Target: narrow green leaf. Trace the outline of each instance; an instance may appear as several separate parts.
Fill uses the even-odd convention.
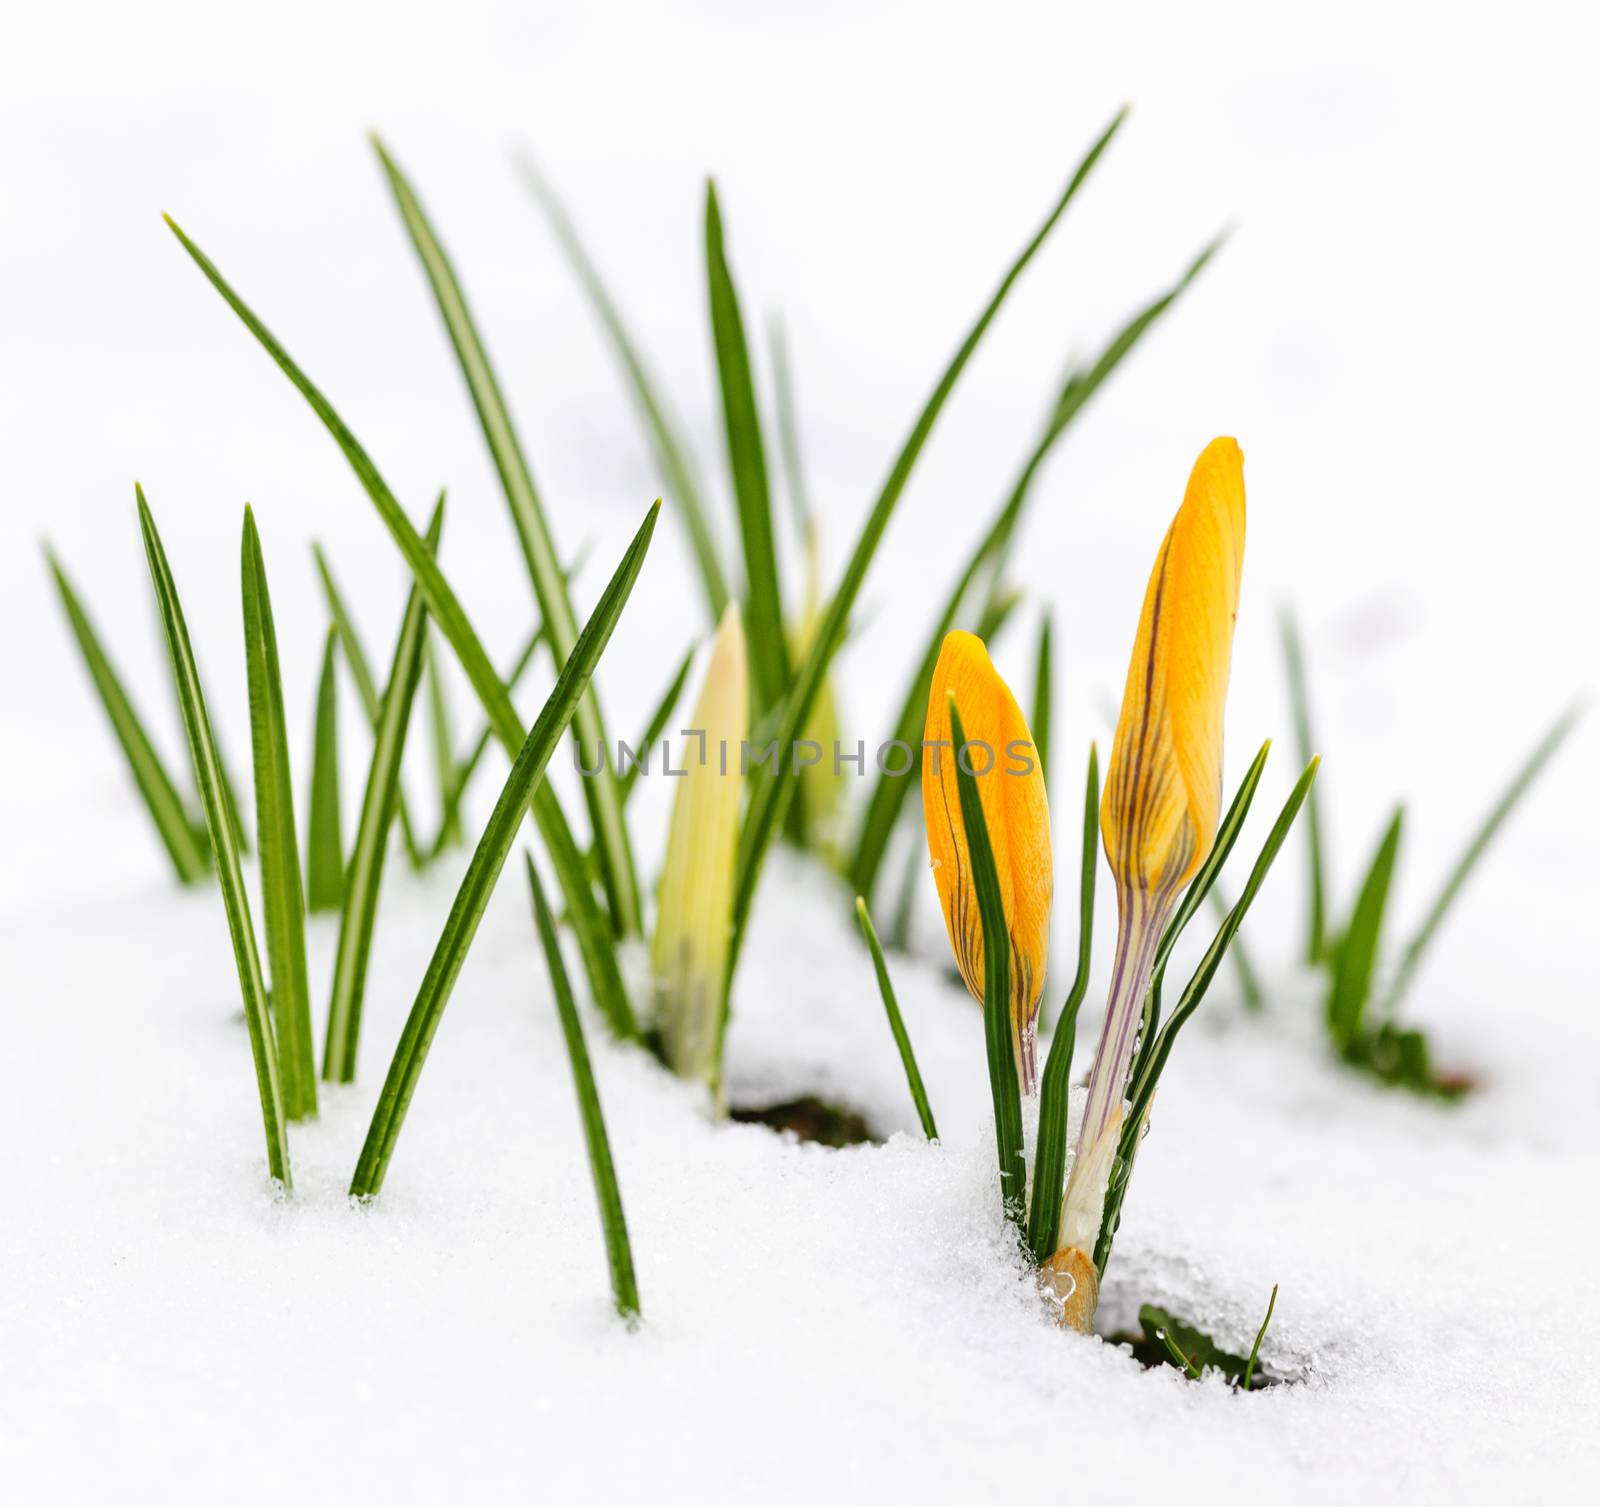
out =
[[[895,995],[885,959],[864,900],[857,896],[856,907],[858,922],[871,954],[883,1003],[907,1079],[908,1085],[926,1140],[933,1141],[939,1139],[937,1129],[911,1042]]]
[[[985,962],[984,1015],[986,1048],[996,1132],[1001,1197],[1006,1216],[1021,1230],[1024,1219],[1026,1180],[1020,1093],[1014,1050],[1011,1011],[1011,950],[998,875],[975,776],[964,766],[960,754],[967,741],[953,692],[949,701],[961,812],[981,920]]]
[[[46,544],[45,553],[61,603],[92,682],[126,760],[128,767],[180,883],[187,885],[199,882],[210,868],[210,855],[191,815],[155,749],[89,617],[57,558]]]
[[[505,400],[456,274],[413,188],[376,136],[372,141],[405,225],[426,274],[501,481],[556,660],[561,663],[571,655],[578,634],[577,621],[544,511]],[[622,936],[642,936],[642,917],[635,872],[614,775],[606,774],[582,782],[602,861],[602,876],[615,928]],[[585,768],[593,768],[608,746],[597,696],[591,688],[576,711],[575,727]]]
[[[1030,727],[1047,789],[1049,785],[1053,684],[1052,633],[1052,613],[1047,609],[1042,616],[1036,654],[1033,714]]]
[[[781,822],[793,785],[792,750],[822,685],[879,544],[918,459],[956,383],[1018,279],[1060,219],[1122,122],[1125,112],[1120,112],[1090,149],[1042,224],[1015,260],[941,376],[902,447],[862,529],[843,574],[785,700],[778,735],[780,768],[776,777],[757,782],[742,832],[729,969],[730,988],[764,859]],[[729,1003],[725,999],[721,1026],[725,1033]],[[857,892],[870,895],[870,886],[856,882]]]
[[[1040,1105],[1028,1239],[1029,1249],[1036,1263],[1044,1263],[1057,1249],[1064,1190],[1070,1096],[1070,1072],[1075,1043],[1076,1019],[1088,986],[1091,959],[1099,835],[1099,784],[1097,748],[1091,743],[1084,804],[1080,868],[1078,956],[1075,978],[1056,1024],[1041,1080]]]
[[[320,544],[313,543],[313,554],[333,627],[365,712],[369,727],[376,734],[381,715],[382,699],[376,684],[368,657],[351,613]],[[418,871],[424,866],[425,856],[417,840],[403,785],[398,790],[398,818],[402,841],[413,869]],[[336,908],[341,902],[336,898],[329,908]]]
[[[345,887],[324,1046],[323,1075],[328,1082],[354,1082],[370,949],[387,850],[389,830],[398,804],[401,762],[420,673],[426,628],[426,611],[420,588],[414,583],[407,600],[380,709],[362,806]],[[442,529],[444,504],[442,496],[432,516],[427,537],[430,548],[436,552]]]
[[[313,914],[339,910],[343,900],[345,878],[342,844],[342,819],[338,757],[337,682],[335,660],[338,638],[337,630],[331,625],[326,635],[319,676],[314,727],[312,779],[310,795],[307,852],[307,904]]]
[[[743,618],[750,659],[755,718],[780,704],[790,683],[790,666],[772,521],[770,494],[759,413],[738,295],[726,258],[722,222],[714,184],[707,182],[705,209],[705,249],[712,334],[721,392],[725,436],[743,547],[747,590]]]
[[[494,735],[493,725],[485,722],[467,755],[456,761],[446,790],[443,816],[440,829],[427,853],[427,861],[432,862],[441,854],[451,837],[451,833],[459,829],[460,809],[468,787]],[[516,690],[545,636],[542,623],[525,643],[505,680],[508,690]]]
[[[1179,1346],[1166,1326],[1158,1326],[1155,1333],[1166,1349],[1173,1364],[1191,1380],[1199,1380],[1201,1372],[1186,1353]]]
[[[662,736],[685,687],[697,645],[691,644],[678,666],[673,678],[651,714],[637,748],[641,757],[620,774],[622,800],[626,803],[649,756],[650,751]]]
[[[620,1317],[630,1320],[638,1317],[640,1309],[633,1259],[607,1131],[580,1020],[561,952],[555,922],[536,873],[531,854],[524,854],[536,925],[544,952],[573,1077],[607,1253],[614,1302]]]
[[[272,1023],[235,833],[227,813],[221,764],[184,616],[170,568],[143,491],[136,486],[136,500],[147,559],[173,666],[176,687],[228,921],[255,1070],[266,1142],[269,1174],[287,1190],[292,1186],[288,1146]]]
[[[1362,1037],[1378,958],[1382,930],[1403,827],[1403,808],[1396,810],[1362,882],[1348,925],[1334,950],[1332,978],[1327,1003],[1327,1026],[1336,1047],[1342,1050]]]
[[[432,755],[440,800],[441,818],[436,846],[456,845],[462,841],[457,806],[451,806],[451,790],[456,770],[453,735],[449,707],[438,659],[431,635],[425,635],[425,669],[428,687]]]
[[[1392,1016],[1412,980],[1422,958],[1468,878],[1518,804],[1573,729],[1582,712],[1576,704],[1563,713],[1544,734],[1480,824],[1452,868],[1418,930],[1406,946],[1384,1002],[1383,1015]]]
[[[714,626],[720,621],[729,598],[715,539],[681,432],[652,381],[637,348],[585,248],[568,213],[531,158],[525,154],[518,159],[525,182],[543,210],[613,346],[665,477],[667,496],[682,510],[707,601],[708,621]]]
[[[167,217],[168,225],[204,275],[310,405],[340,449],[385,524],[418,583],[432,617],[446,637],[505,748],[514,758],[524,742],[524,728],[504,684],[498,677],[481,642],[421,535],[416,531],[364,448],[318,389],[199,248]],[[584,947],[585,964],[596,999],[611,1022],[632,1021],[615,950],[608,935],[601,943],[603,922],[563,809],[548,782],[540,782],[533,793],[533,814],[563,886],[563,899]]]
[[[1138,1048],[1130,1069],[1130,1082],[1136,1082],[1156,1049],[1166,968],[1175,945],[1213,887],[1234,846],[1248,816],[1272,746],[1268,739],[1259,749],[1217,829],[1210,853],[1193,879],[1161,937],[1152,967],[1151,983],[1145,998]]]
[[[1247,1392],[1251,1390],[1262,1342],[1272,1319],[1279,1290],[1278,1284],[1274,1284],[1266,1313],[1256,1335],[1243,1375],[1241,1383],[1243,1390]]]
[[[1247,1010],[1257,1014],[1265,1008],[1265,996],[1258,973],[1241,936],[1236,936],[1230,950],[1243,1002]],[[1224,920],[1232,905],[1220,888],[1213,888],[1211,895],[1212,907],[1219,920]]]
[[[1117,1156],[1108,1185],[1094,1260],[1103,1276],[1120,1219],[1120,1213],[1153,1096],[1179,1033],[1200,1005],[1306,799],[1317,773],[1319,761],[1314,758],[1301,774],[1279,814],[1257,858],[1238,902],[1234,905],[1188,981],[1171,1016],[1155,1038],[1155,1047],[1130,1078],[1129,1107],[1123,1120]]]
[[[430,1046],[489,899],[536,786],[541,786],[548,761],[569,723],[632,590],[647,551],[659,509],[659,501],[652,506],[561,671],[556,684],[521,747],[467,869],[409,1015],[380,1096],[350,1189],[353,1197],[373,1197],[379,1192]]]
[[[245,507],[241,549],[241,577],[263,918],[284,1112],[291,1121],[316,1117],[317,1105],[304,922],[304,893],[293,802],[293,789],[277,642],[263,553],[252,509]]]
[[[1305,956],[1308,963],[1314,965],[1326,959],[1329,942],[1326,917],[1326,860],[1323,840],[1319,794],[1314,789],[1309,798],[1306,815],[1309,903]],[[1303,649],[1297,623],[1292,613],[1285,608],[1281,616],[1280,629],[1296,744],[1297,757],[1303,764],[1314,756],[1314,735]]]
[[[807,544],[814,538],[816,523],[805,479],[800,440],[797,408],[786,334],[781,320],[775,317],[768,324],[780,448],[783,464],[786,489],[790,499],[798,537]]]
[[[902,696],[893,736],[916,750],[917,762],[903,779],[880,774],[874,784],[855,838],[848,874],[854,888],[872,900],[881,865],[908,793],[919,785],[920,749],[918,741],[933,671],[944,636],[957,624],[979,578],[987,573],[998,584],[1022,512],[1038,474],[1053,449],[1091,399],[1146,332],[1172,306],[1209,261],[1221,242],[1213,242],[1195,259],[1175,285],[1132,318],[1087,368],[1074,368],[1059,391],[1040,436],[1020,470],[992,522],[958,576],[930,631],[922,656]]]

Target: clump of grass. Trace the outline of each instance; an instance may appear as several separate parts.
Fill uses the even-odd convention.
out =
[[[1279,1289],[1274,1284],[1265,1313],[1247,1357],[1228,1351],[1198,1326],[1157,1305],[1141,1305],[1138,1315],[1141,1333],[1113,1335],[1114,1341],[1128,1346],[1139,1361],[1148,1368],[1168,1365],[1182,1372],[1189,1380],[1200,1380],[1208,1372],[1216,1372],[1237,1390],[1248,1392],[1277,1385],[1279,1379],[1261,1370],[1259,1363],[1260,1349],[1273,1316]]]
[[[1305,948],[1306,961],[1327,977],[1323,1021],[1330,1048],[1341,1061],[1376,1080],[1424,1096],[1453,1101],[1471,1090],[1475,1080],[1468,1074],[1438,1070],[1426,1033],[1401,1023],[1399,1009],[1458,896],[1510,817],[1572,731],[1581,713],[1576,705],[1562,713],[1543,734],[1468,839],[1386,976],[1382,940],[1388,919],[1404,831],[1405,807],[1396,807],[1362,875],[1347,918],[1340,926],[1328,918],[1326,859],[1320,811],[1315,796],[1307,810],[1309,902]],[[1282,619],[1282,644],[1297,740],[1303,753],[1312,740],[1312,716],[1303,648],[1294,618],[1286,612]]]

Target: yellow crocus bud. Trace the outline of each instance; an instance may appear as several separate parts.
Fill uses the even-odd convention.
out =
[[[1095,1288],[1083,1279],[1083,1267],[1098,1240],[1106,1190],[1122,1129],[1128,1072],[1159,938],[1173,906],[1211,851],[1220,815],[1224,712],[1245,542],[1243,455],[1233,438],[1217,438],[1202,452],[1193,469],[1183,502],[1164,539],[1145,595],[1101,805],[1101,831],[1118,898],[1118,938],[1105,1020],[1090,1077],[1088,1097],[1064,1204],[1058,1250],[1046,1272],[1074,1272],[1077,1294],[1063,1308],[1063,1322],[1086,1331],[1093,1323]]]
[[[748,732],[748,675],[744,638],[737,604],[729,604],[720,623],[691,726],[698,735],[685,745],[672,813],[652,951],[654,1007],[663,1050],[669,1066],[681,1076],[710,1081],[714,1073],[719,1010],[728,955],[742,786],[742,744]]]
[[[1011,1012],[1015,1054],[1024,1093],[1033,1091],[1035,1079],[1034,1025],[1045,976],[1053,882],[1049,814],[1041,763],[1027,724],[1009,688],[996,671],[981,639],[959,630],[946,636],[932,677],[922,760],[923,801],[932,866],[954,956],[965,983],[981,1004],[984,993],[984,953],[981,922],[960,806],[956,759],[975,776],[997,870],[1011,950]],[[964,750],[953,749],[948,697],[954,696],[967,741]]]

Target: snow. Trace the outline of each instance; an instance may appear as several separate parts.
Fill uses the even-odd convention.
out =
[[[645,1323],[630,1333],[614,1319],[569,1074],[516,865],[509,866],[445,1019],[379,1204],[352,1210],[343,1194],[388,1055],[450,903],[461,859],[420,880],[390,864],[357,1083],[293,1136],[295,1199],[271,1195],[219,899],[174,891],[75,662],[31,539],[47,532],[74,573],[166,750],[177,751],[131,506],[138,475],[161,523],[226,746],[246,751],[235,532],[247,497],[262,528],[301,759],[323,623],[305,541],[323,538],[381,663],[404,590],[395,554],[326,438],[170,241],[156,211],[172,210],[323,384],[413,509],[450,483],[444,562],[492,648],[508,658],[527,626],[527,590],[482,446],[361,133],[376,123],[418,181],[474,294],[566,552],[594,543],[579,591],[591,603],[655,484],[593,321],[504,162],[507,140],[529,140],[571,204],[712,469],[718,454],[696,245],[700,174],[713,168],[751,315],[786,312],[813,481],[833,564],[947,351],[1086,143],[1126,97],[1136,114],[965,378],[888,534],[840,678],[846,736],[876,737],[943,582],[1008,480],[1066,351],[1086,352],[1224,222],[1239,226],[1222,257],[1085,418],[1040,483],[1017,562],[1018,582],[1057,609],[1056,845],[1067,890],[1083,744],[1105,738],[1151,553],[1201,443],[1232,431],[1245,447],[1252,524],[1228,734],[1235,779],[1263,737],[1280,737],[1245,851],[1292,780],[1272,610],[1292,600],[1307,628],[1339,908],[1397,799],[1410,799],[1396,943],[1496,785],[1570,696],[1592,689],[1597,226],[1586,196],[1600,111],[1588,81],[1592,20],[1534,2],[1509,19],[1425,5],[1073,7],[806,6],[803,16],[729,6],[457,7],[444,34],[434,8],[283,5],[261,26],[172,0],[144,7],[35,7],[0,48],[0,197],[15,210],[0,248],[0,383],[13,548],[0,553],[0,669],[7,691],[1,884],[0,1478],[17,1501],[973,1502],[1094,1492],[1148,1500],[1589,1501],[1600,1482],[1600,1235],[1592,716],[1518,816],[1429,959],[1406,1013],[1484,1087],[1454,1110],[1387,1093],[1328,1062],[1315,1032],[1315,985],[1295,972],[1303,852],[1291,842],[1246,931],[1271,1007],[1246,1017],[1224,972],[1163,1080],[1103,1296],[1109,1326],[1163,1301],[1237,1348],[1281,1284],[1266,1358],[1303,1382],[1244,1398],[1052,1328],[998,1220],[981,1035],[923,894],[916,957],[890,960],[944,1142],[924,1145],[845,895],[784,857],[761,893],[729,1045],[732,1097],[748,1104],[819,1091],[865,1114],[890,1140],[834,1153],[708,1118],[698,1095],[588,1025],[638,1264]],[[700,621],[683,540],[667,520],[599,677],[615,732],[636,728]],[[671,790],[647,779],[635,813],[643,872],[658,862]],[[1047,1005],[1060,1002],[1075,907],[1062,895]],[[996,650],[1015,685],[1030,674],[1032,617]],[[347,817],[366,750],[346,687]],[[334,937],[316,922],[312,982],[325,991]]]

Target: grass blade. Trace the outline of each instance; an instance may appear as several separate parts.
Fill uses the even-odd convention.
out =
[[[1048,789],[1050,765],[1049,755],[1052,713],[1053,687],[1052,614],[1047,608],[1041,621],[1036,654],[1034,697],[1031,729],[1045,782]]]
[[[335,655],[338,643],[337,630],[330,626],[326,636],[317,690],[307,845],[307,905],[312,914],[338,910],[342,904],[345,878],[342,845],[342,820],[338,758],[338,724]]]
[[[975,776],[966,768],[958,754],[967,742],[953,693],[949,701],[962,819],[980,913],[985,957],[984,1015],[986,1050],[995,1122],[1001,1198],[1006,1215],[1021,1231],[1024,1218],[1026,1183],[1020,1092],[1013,1047],[1010,996],[1011,952],[998,875]]]
[[[730,985],[765,857],[783,815],[794,782],[791,751],[820,690],[878,546],[924,446],[963,371],[1020,276],[1058,222],[1123,121],[1125,111],[1117,115],[1082,160],[1050,212],[1010,267],[936,384],[901,449],[874,504],[785,702],[778,733],[779,769],[777,776],[757,783],[746,819],[739,861],[730,967]],[[870,887],[856,881],[856,892],[871,895]]]
[[[1251,1390],[1261,1345],[1273,1316],[1279,1289],[1278,1284],[1274,1284],[1266,1313],[1256,1335],[1242,1379],[1242,1389],[1247,1392]]]
[[[607,1131],[578,1012],[561,953],[554,920],[536,873],[531,855],[524,854],[535,919],[547,965],[573,1077],[606,1248],[614,1301],[618,1314],[626,1320],[637,1319],[640,1309],[633,1259]]]
[[[431,862],[441,854],[454,832],[459,830],[460,808],[476,770],[494,736],[493,725],[485,722],[467,755],[455,761],[447,786],[440,829],[427,853],[427,861]],[[525,643],[505,680],[508,690],[515,690],[524,676],[545,636],[541,624]]]
[[[420,588],[414,583],[407,601],[380,710],[358,826],[347,877],[333,975],[324,1048],[323,1075],[328,1082],[354,1082],[369,956],[391,825],[398,804],[401,762],[420,673],[426,629],[426,612]],[[443,519],[443,498],[435,508],[427,538],[431,549],[437,550]]]
[[[1300,776],[1274,823],[1253,867],[1240,898],[1218,930],[1183,991],[1170,1019],[1160,1030],[1155,1047],[1130,1081],[1129,1108],[1124,1118],[1117,1155],[1105,1197],[1102,1221],[1094,1258],[1098,1270],[1103,1276],[1119,1221],[1131,1171],[1156,1087],[1181,1029],[1198,1008],[1274,862],[1316,778],[1319,760],[1313,757]]]
[[[168,225],[203,274],[307,402],[341,450],[404,557],[423,594],[430,615],[443,632],[505,748],[514,759],[524,742],[524,728],[504,684],[498,677],[481,642],[428,547],[398,503],[370,457],[330,403],[200,249],[167,217]],[[539,782],[533,794],[533,814],[563,886],[563,898],[584,949],[585,966],[598,1003],[620,1034],[637,1035],[616,956],[562,808],[548,782]]]
[[[60,600],[88,672],[138,790],[181,884],[199,883],[211,867],[210,856],[196,824],[155,749],[84,607],[55,554],[45,545],[45,553]]]
[[[324,595],[336,636],[362,703],[370,729],[376,734],[381,714],[382,700],[371,669],[371,665],[347,603],[337,584],[329,563],[320,545],[313,543],[313,552]],[[403,842],[412,868],[417,871],[424,867],[425,856],[417,840],[403,785],[398,792],[398,818]]]
[[[781,320],[774,317],[769,324],[769,341],[773,373],[780,448],[786,485],[799,538],[810,545],[814,537],[816,525],[804,474],[796,403],[786,335]]]
[[[290,1121],[316,1117],[317,1105],[304,922],[304,893],[293,804],[293,788],[275,627],[261,543],[251,508],[245,507],[241,547],[241,577],[263,917],[283,1106]]]
[[[1391,1017],[1410,984],[1422,958],[1468,878],[1510,815],[1573,729],[1581,714],[1581,708],[1575,705],[1564,712],[1545,733],[1472,836],[1406,948],[1384,1002],[1383,1014]]]
[[[1327,1026],[1336,1046],[1342,1050],[1351,1047],[1362,1035],[1378,957],[1380,939],[1403,827],[1403,807],[1395,812],[1362,882],[1348,925],[1333,950],[1333,976],[1327,1002]]]
[[[857,896],[856,907],[858,922],[871,954],[883,1003],[907,1079],[908,1085],[926,1140],[933,1141],[939,1139],[937,1129],[911,1042],[895,995],[885,959],[864,900]]]
[[[726,258],[722,222],[714,184],[708,182],[705,203],[705,249],[712,334],[722,400],[725,436],[743,547],[747,588],[743,619],[750,658],[755,720],[780,704],[789,686],[790,669],[764,445],[745,332],[736,289]]]
[[[235,833],[227,811],[222,767],[185,621],[168,562],[142,489],[135,487],[140,525],[156,597],[173,665],[176,688],[212,846],[231,937],[259,1093],[269,1172],[287,1191],[292,1185],[284,1114],[272,1024]]]
[[[575,710],[626,603],[647,552],[660,502],[651,508],[560,673],[557,683],[522,745],[468,867],[406,1023],[387,1076],[349,1189],[353,1197],[373,1197],[379,1192],[434,1035],[535,787],[540,785],[550,757],[575,714]]]
[[[1037,1264],[1045,1261],[1056,1251],[1063,1203],[1070,1100],[1070,1075],[1077,1016],[1088,986],[1091,959],[1099,835],[1099,784],[1097,748],[1091,743],[1083,816],[1080,867],[1078,959],[1074,980],[1056,1024],[1041,1081],[1040,1105],[1028,1239],[1029,1250]]]
[[[1257,1014],[1265,1008],[1265,995],[1257,971],[1241,936],[1236,936],[1230,950],[1243,1002],[1247,1010]],[[1219,921],[1225,919],[1232,906],[1221,889],[1213,888],[1211,895],[1212,905]]]
[[[459,819],[459,802],[452,804],[451,793],[456,774],[453,731],[442,675],[432,637],[425,634],[425,666],[428,688],[432,755],[439,792],[441,813],[439,830],[432,850],[436,852],[462,841]]]
[[[666,480],[666,493],[682,511],[706,598],[709,622],[714,626],[721,618],[729,598],[716,543],[684,440],[667,407],[650,378],[641,355],[579,237],[572,220],[530,156],[523,154],[518,160],[526,185],[539,203],[612,344]]]
[[[692,643],[676,670],[672,680],[653,711],[637,746],[641,761],[631,763],[619,776],[623,802],[627,801],[649,756],[649,752],[661,737],[680,699],[687,680],[697,646]]]
[[[571,655],[578,635],[577,622],[544,511],[497,379],[451,263],[411,185],[376,136],[372,141],[405,225],[426,274],[501,481],[556,660],[562,663]],[[633,860],[613,774],[582,781],[602,863],[601,870],[613,921],[620,935],[637,937],[642,934],[642,916]],[[584,767],[593,768],[608,746],[597,697],[591,687],[578,708],[574,723]]]
[[[1305,961],[1313,965],[1325,959],[1329,943],[1326,915],[1326,858],[1323,840],[1319,794],[1314,789],[1309,798],[1306,816],[1309,900]],[[1312,758],[1314,738],[1307,678],[1302,644],[1297,623],[1291,612],[1282,612],[1280,629],[1298,758],[1303,764]]]
[[[871,900],[890,840],[909,791],[917,787],[921,752],[917,741],[940,644],[959,618],[978,578],[988,573],[998,582],[1019,520],[1038,474],[1053,449],[1098,390],[1156,322],[1173,305],[1215,254],[1220,242],[1213,242],[1193,261],[1173,287],[1138,312],[1107,345],[1089,367],[1072,370],[1058,394],[1040,436],[1015,479],[1003,503],[960,574],[933,625],[920,660],[902,696],[893,736],[914,748],[918,762],[904,779],[881,776],[876,780],[856,836],[848,872],[853,887]]]

